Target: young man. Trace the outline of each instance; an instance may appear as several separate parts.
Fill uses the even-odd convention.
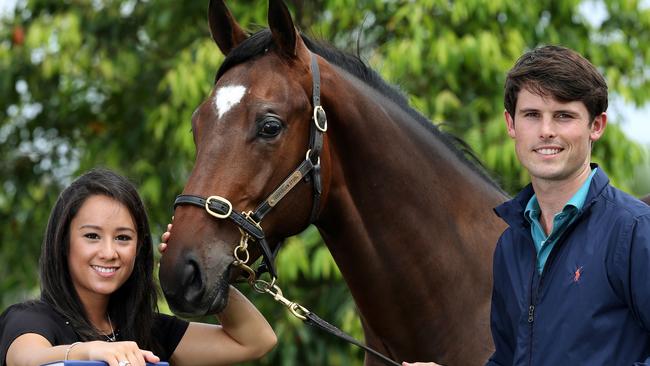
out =
[[[607,176],[601,168],[590,163],[593,144],[603,135],[607,121],[607,84],[595,67],[580,55],[566,48],[549,46],[533,50],[520,58],[508,75],[505,88],[505,116],[508,133],[514,140],[518,158],[531,177],[531,184],[510,201],[494,210],[510,225],[499,240],[494,259],[494,285],[492,307],[492,328],[496,351],[489,361],[490,365],[631,365],[635,362],[646,362],[650,354],[650,207],[609,185]]]
[[[495,350],[487,365],[650,365],[650,206],[611,186],[603,169],[590,163],[593,144],[603,135],[607,122],[607,84],[592,64],[575,52],[562,47],[548,46],[535,49],[523,55],[508,74],[505,87],[505,117],[508,133],[514,141],[518,158],[530,175],[531,183],[511,200],[496,208],[496,212],[509,226],[499,239],[494,256],[494,280],[491,321]]]

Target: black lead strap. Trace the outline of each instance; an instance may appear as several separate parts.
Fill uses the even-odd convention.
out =
[[[367,346],[341,330],[322,319],[312,312],[310,312],[305,315],[306,319],[302,322],[319,329],[348,342],[362,349],[380,359],[387,365],[397,366],[401,366],[401,365],[383,354]]]

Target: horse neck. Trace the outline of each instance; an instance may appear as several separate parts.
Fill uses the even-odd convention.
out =
[[[505,195],[476,171],[435,134],[386,97],[340,70],[334,69],[338,73],[324,72],[323,98],[330,122],[327,140],[332,176],[329,190],[318,226],[332,254],[343,274],[362,313],[365,307],[376,306],[372,299],[387,292],[415,291],[424,296],[431,296],[432,286],[441,288],[446,286],[437,280],[404,286],[409,277],[429,271],[440,279],[459,270],[450,267],[460,265],[472,265],[468,273],[490,284],[491,254],[498,235],[504,228],[490,210],[505,199]],[[326,84],[338,87],[327,90]],[[391,311],[388,301],[384,310]]]

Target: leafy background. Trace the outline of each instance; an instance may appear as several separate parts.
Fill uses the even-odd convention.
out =
[[[135,181],[149,209],[154,236],[161,234],[172,213],[171,204],[185,182],[193,162],[194,148],[189,130],[191,112],[210,91],[215,72],[223,58],[208,34],[207,1],[135,0],[19,0],[14,10],[0,18],[0,259],[0,310],[12,303],[38,295],[37,262],[46,219],[59,191],[81,172],[97,165],[112,168]],[[288,2],[297,24],[307,33],[359,56],[407,94],[413,106],[441,127],[464,138],[507,191],[514,192],[527,182],[526,174],[520,168],[502,122],[504,74],[524,51],[542,44],[561,44],[579,51],[600,68],[608,80],[612,96],[641,107],[650,100],[650,4],[634,0],[542,0],[531,2],[515,0],[294,0]],[[285,294],[358,337],[363,336],[355,308],[338,270],[316,230],[312,228],[290,239],[277,261]],[[273,352],[253,365],[361,365],[363,354],[356,349],[307,328],[275,302],[242,288],[272,323],[281,340]],[[647,149],[626,137],[617,124],[611,123],[603,140],[596,145],[594,155],[618,187],[637,195],[650,192],[650,167]],[[241,24],[253,30],[266,24],[266,1],[231,1],[227,2]]]

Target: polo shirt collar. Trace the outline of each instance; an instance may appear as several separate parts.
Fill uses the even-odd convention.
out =
[[[563,207],[562,212],[575,211],[582,209],[586,200],[592,180],[598,168],[597,166],[592,168],[592,170],[588,178],[579,189],[567,202]],[[529,223],[534,219],[539,219],[541,210],[539,204],[536,194],[533,194],[526,206],[524,212],[524,216]]]

